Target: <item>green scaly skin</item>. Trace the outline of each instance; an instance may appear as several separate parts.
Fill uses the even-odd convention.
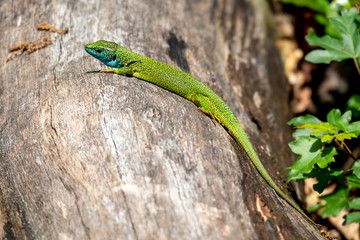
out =
[[[113,73],[131,76],[150,82],[185,98],[191,101],[197,105],[201,111],[215,119],[224,125],[246,152],[254,165],[261,175],[266,181],[276,192],[280,196],[284,199],[311,222],[316,225],[290,198],[285,195],[272,179],[262,164],[246,134],[229,108],[221,98],[207,86],[188,74],[175,68],[147,57],[135,53],[115,43],[102,40],[93,43],[85,45],[85,50],[90,54],[107,65],[117,69],[108,69],[100,71],[106,73]]]

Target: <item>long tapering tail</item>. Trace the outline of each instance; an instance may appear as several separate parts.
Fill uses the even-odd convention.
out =
[[[226,126],[230,132],[236,140],[242,147],[243,148],[258,171],[265,180],[275,191],[275,192],[285,200],[293,207],[311,222],[316,225],[316,223],[311,220],[303,211],[300,207],[293,202],[277,185],[272,179],[262,164],[258,156],[252,146],[246,134],[237,121],[229,126]]]

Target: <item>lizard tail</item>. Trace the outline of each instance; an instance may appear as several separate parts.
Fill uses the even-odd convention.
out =
[[[230,132],[236,140],[242,147],[245,151],[256,168],[261,175],[266,181],[275,191],[278,195],[279,195],[306,218],[312,223],[316,225],[303,211],[300,207],[291,200],[277,185],[272,179],[271,177],[262,164],[258,156],[252,146],[246,134],[237,121],[234,123],[229,125],[231,126],[226,126]]]

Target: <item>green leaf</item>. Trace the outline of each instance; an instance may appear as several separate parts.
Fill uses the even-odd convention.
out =
[[[320,193],[322,193],[323,192],[325,188],[329,186],[329,182],[333,179],[336,178],[338,183],[343,184],[345,179],[345,176],[342,169],[338,169],[324,168],[322,169],[317,166],[308,174],[304,174],[302,179],[311,178],[316,178],[318,182],[313,186],[314,190]]]
[[[347,214],[347,215],[344,216],[345,220],[344,225],[352,223],[359,223],[360,221],[360,212],[358,211]],[[359,210],[360,208],[360,198],[356,198],[352,200],[349,205],[350,207],[350,208]]]
[[[326,34],[333,37],[337,39],[341,39],[341,36],[339,30],[331,24],[329,22],[327,17],[326,20],[327,18],[327,22],[323,24],[325,28],[325,30],[324,28]]]
[[[321,218],[326,218],[330,215],[334,216],[334,217],[338,216],[338,215],[343,208],[348,208],[349,206],[349,200],[348,191],[346,188],[342,187],[335,192],[331,194],[321,197],[319,198],[326,201],[326,205],[324,209],[321,213]]]
[[[324,168],[327,167],[330,162],[335,162],[334,156],[338,154],[337,149],[336,151],[335,147],[330,147],[322,150],[320,156],[318,156],[315,160],[318,165],[320,168]]]
[[[347,111],[343,114],[341,118],[344,119],[345,122],[349,123],[351,121],[352,117],[352,112],[349,110]]]
[[[334,60],[337,61],[341,61],[345,59],[358,58],[360,54],[360,41],[358,26],[359,28],[359,15],[356,8],[351,8],[348,12],[345,7],[339,6],[342,15],[340,16],[333,17],[329,19],[330,23],[337,28],[340,32],[341,40],[335,38],[328,35],[324,35],[323,37],[318,37],[315,33],[313,29],[310,29],[308,34],[305,38],[309,45],[313,46],[317,46],[323,48],[323,50],[316,50],[312,51],[305,56],[305,60],[315,63],[329,63]]]
[[[360,188],[360,178],[359,178],[354,174],[352,174],[348,176],[347,175],[346,179],[348,182],[348,190],[350,190],[354,188]]]
[[[293,4],[300,7],[306,7],[313,10],[317,12],[323,13],[327,13],[330,11],[331,11],[329,2],[327,1],[329,0],[279,0],[285,3],[288,3]]]
[[[310,123],[317,124],[321,123],[321,121],[313,115],[307,114],[308,115],[296,117],[292,119],[288,122],[288,125],[297,126],[302,125],[306,123]]]
[[[360,198],[356,198],[352,200],[349,205],[351,209],[352,208],[355,209],[360,210]]]
[[[311,206],[310,206],[308,210],[310,212],[314,212],[324,207],[326,205],[315,204]]]
[[[352,170],[356,177],[360,178],[360,159],[358,159],[358,161],[357,159],[350,170]]]
[[[302,125],[295,127],[298,128],[303,128],[316,129],[309,135],[316,135],[322,133],[328,132],[331,133],[335,133],[336,131],[336,127],[332,125],[327,122],[322,122],[318,124],[308,123],[306,123]]]
[[[329,19],[330,23],[331,24],[337,27],[340,31],[345,48],[346,47],[347,47],[346,51],[354,57],[359,56],[360,50],[359,45],[357,44],[359,40],[358,23],[358,18],[359,14],[356,8],[351,8],[348,12],[343,6],[341,10],[342,16],[334,17]]]
[[[344,131],[346,127],[351,119],[351,111],[346,111],[342,116],[341,113],[339,109],[333,109],[328,113],[327,118],[328,122],[332,125],[334,125],[341,130]]]
[[[346,126],[345,128],[345,132],[352,133],[353,133],[357,136],[359,136],[360,134],[360,121],[356,121],[356,122],[351,123]]]
[[[318,46],[323,48],[326,50],[314,50],[309,53],[305,56],[305,60],[309,62],[316,63],[329,63],[334,60],[339,61],[353,57],[352,55],[345,51],[347,48],[342,41],[326,35],[322,37],[317,37],[313,29],[310,29],[308,34],[305,38],[307,42],[308,42],[310,46]]]
[[[343,217],[345,220],[343,224],[343,225],[347,225],[353,223],[359,223],[360,221],[360,212],[358,211],[356,212],[352,212],[347,214]]]
[[[339,109],[332,109],[327,115],[327,120],[330,124],[335,125],[338,120],[341,119],[341,113]]]
[[[306,116],[302,116],[296,117],[292,119],[288,122],[289,125],[296,126],[302,125],[306,123],[311,123],[316,124],[321,123],[321,121],[313,115],[307,114]],[[293,137],[296,138],[303,136],[310,136],[310,133],[314,131],[311,129],[295,129],[297,130],[293,133]]]
[[[355,94],[351,96],[347,102],[347,106],[346,109],[351,110],[354,118],[360,118],[360,96],[359,94]]]
[[[284,170],[290,170],[290,171],[287,177],[287,184],[290,180],[300,178],[299,173],[310,173],[315,163],[314,158],[315,160],[319,154],[320,156],[322,146],[321,141],[314,137],[299,137],[297,140],[289,143],[289,146],[294,153],[301,155],[297,159],[295,164]]]
[[[340,39],[340,35],[339,30],[334,27],[329,22],[328,17],[333,16],[338,16],[338,14],[333,5],[330,5],[329,1],[327,0],[279,0],[285,3],[288,3],[293,4],[300,7],[306,7],[316,12],[315,16],[315,20],[319,23],[325,26],[325,32],[331,36],[333,36]]]
[[[315,163],[317,163],[321,169],[327,167],[329,162],[335,162],[334,155],[338,154],[337,153],[336,149],[332,147],[331,148],[327,148],[322,151],[320,150],[323,146],[320,139],[313,137],[299,137],[297,140],[289,143],[289,146],[294,153],[301,155],[297,159],[295,164],[284,170],[290,170],[290,171],[287,177],[287,182],[293,179],[297,180],[301,178],[303,174],[310,173],[312,170]]]
[[[304,129],[296,129],[294,133],[292,135],[293,137],[297,139],[297,138],[302,137],[310,137],[310,134],[315,130],[306,128]]]
[[[343,131],[345,131],[346,128],[349,124],[350,119],[351,121],[351,111],[348,111],[344,113],[340,118],[340,119],[337,120],[335,124],[337,128],[338,128]]]
[[[360,111],[360,95],[356,94],[355,94],[351,96],[347,102],[347,106],[348,108],[353,109],[359,111]]]
[[[327,134],[325,135],[321,138],[322,143],[323,142],[332,141],[334,137],[333,133],[332,135]]]
[[[347,127],[348,129],[349,122],[351,119],[352,112],[350,111],[346,111],[342,116],[339,109],[333,109],[328,113],[327,118],[328,122],[332,125],[334,125],[339,129],[343,131],[346,131]]]
[[[341,141],[345,139],[349,139],[358,137],[353,133],[340,133],[336,135],[335,134],[335,138],[339,140],[340,141]]]

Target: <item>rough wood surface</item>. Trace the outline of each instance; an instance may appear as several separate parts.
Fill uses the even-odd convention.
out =
[[[171,1],[141,0],[127,1],[24,1],[3,1],[0,10],[1,23],[0,112],[0,233],[1,239],[321,239],[317,230],[272,190],[260,176],[243,151],[219,124],[214,125],[211,119],[200,112],[191,102],[151,84],[129,77],[93,72],[106,67],[85,53],[83,45],[100,39],[112,40],[134,51],[182,69],[210,86],[227,102],[249,135],[265,167],[285,192],[284,175],[277,173],[290,165],[293,158],[286,144],[290,139],[290,130],[285,124],[288,119],[288,88],[282,72],[281,64],[270,35],[271,18],[266,18],[266,2],[238,0],[188,1],[183,0]],[[36,24],[46,20],[59,28],[69,27],[69,33],[54,41],[52,45],[30,54],[24,54],[6,63],[8,48],[17,43],[40,38],[43,33],[36,31]]]

